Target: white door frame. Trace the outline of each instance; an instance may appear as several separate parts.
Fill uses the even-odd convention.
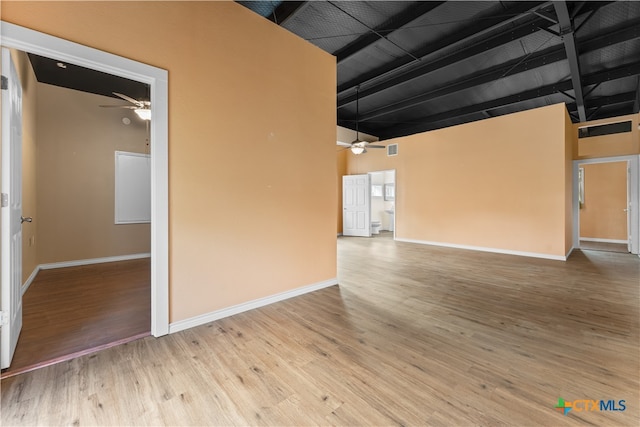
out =
[[[9,23],[0,20],[0,43],[4,46],[115,75],[150,85],[152,118],[150,125],[151,163],[151,321],[151,334],[157,337],[168,334],[169,330],[168,244],[168,71],[75,43]]]
[[[579,181],[578,175],[579,165],[585,164],[606,163],[627,161],[630,169],[629,180],[629,187],[628,191],[630,195],[629,205],[630,213],[629,211],[631,229],[628,230],[630,238],[631,249],[631,253],[640,255],[639,251],[640,245],[640,175],[639,171],[640,165],[640,155],[628,155],[626,156],[621,156],[598,158],[582,159],[573,161],[573,247],[577,249],[580,248],[579,234],[580,230],[579,199],[578,185]]]

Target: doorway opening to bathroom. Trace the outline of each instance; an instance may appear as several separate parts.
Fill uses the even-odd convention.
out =
[[[370,199],[371,237],[395,237],[396,191],[396,175],[395,170],[385,170],[381,171],[369,172],[371,186]]]

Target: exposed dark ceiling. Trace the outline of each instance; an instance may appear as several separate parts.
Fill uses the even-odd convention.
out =
[[[436,2],[396,1],[239,1],[245,6],[337,57],[337,82],[338,125],[354,129],[356,116],[356,88],[359,87],[359,129],[384,139],[445,127],[557,103],[565,102],[574,123],[639,112],[640,99],[640,1],[559,1],[555,2],[487,1],[440,1]]]
[[[28,53],[28,55],[38,82],[111,97],[123,101],[112,92],[117,92],[127,95],[137,100],[149,101],[149,86],[146,84],[94,70]],[[121,103],[113,103],[116,105]]]
[[[430,2],[402,1],[240,1],[243,5],[336,56],[338,124],[353,129],[356,122],[356,90],[359,86],[359,129],[384,139],[445,127],[556,103],[565,102],[574,123],[639,112],[640,103],[640,1],[523,2],[519,1],[437,1]],[[141,100],[149,100],[148,85],[69,64],[60,69],[56,61],[29,54],[38,81],[79,90],[115,97],[111,92],[119,92]]]

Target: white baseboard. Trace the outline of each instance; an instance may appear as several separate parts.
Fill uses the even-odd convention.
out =
[[[43,264],[36,266],[31,274],[23,284],[21,288],[22,296],[26,292],[37,275],[40,270],[44,270],[77,266],[113,262],[147,258],[151,257],[151,253],[141,253],[137,254],[89,259]]]
[[[61,268],[78,266],[94,264],[114,262],[132,260],[137,259],[148,258],[152,255],[149,253],[137,253],[139,254],[134,254],[118,256],[95,258],[60,262],[53,263],[41,264],[37,267],[42,270]]]
[[[628,240],[613,239],[595,238],[584,237],[580,237],[578,240],[591,242],[606,243],[627,244]]]
[[[250,310],[258,308],[301,295],[308,293],[338,284],[337,278],[333,278],[328,280],[294,289],[277,294],[239,304],[234,306],[204,314],[176,322],[170,323],[169,330],[170,334],[201,325]]]
[[[21,294],[24,295],[24,294],[28,289],[31,284],[40,270],[40,266],[36,266],[29,277],[27,279],[23,284],[21,288]]]
[[[401,238],[396,237],[395,240],[397,241],[411,243],[444,247],[469,250],[502,254],[521,256],[546,259],[555,260],[566,261],[567,257],[568,256],[546,254],[540,253],[510,250],[466,245],[453,244],[447,243],[426,241]]]

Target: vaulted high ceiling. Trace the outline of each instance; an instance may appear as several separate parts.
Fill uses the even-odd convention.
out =
[[[632,1],[531,1],[436,1],[426,2],[404,1],[290,1],[240,1],[248,8],[336,56],[338,124],[353,129],[356,122],[356,103],[359,108],[359,130],[386,139],[459,124],[528,109],[564,102],[573,121],[581,122],[639,112],[640,103],[640,2]]]

